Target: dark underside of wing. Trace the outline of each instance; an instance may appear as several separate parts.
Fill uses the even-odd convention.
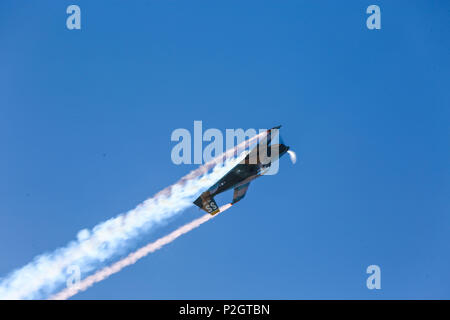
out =
[[[248,189],[250,183],[246,183],[235,188],[234,191],[233,199],[232,204],[233,204],[241,200],[245,195]]]

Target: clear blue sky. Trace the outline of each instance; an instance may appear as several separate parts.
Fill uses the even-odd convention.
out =
[[[0,276],[27,263],[38,254],[51,251],[75,238],[77,231],[128,210],[193,169],[194,166],[172,164],[170,133],[177,128],[193,129],[193,120],[202,120],[205,128],[268,128],[282,123],[284,141],[297,152],[299,160],[295,166],[283,158],[279,174],[253,182],[245,199],[223,215],[78,296],[84,299],[260,298],[264,299],[359,298],[450,298],[450,164],[449,131],[450,109],[450,2],[444,1],[274,1],[0,1]],[[174,222],[139,240],[141,245],[202,214],[193,206]],[[82,9],[82,31],[66,30],[66,7],[77,3]],[[372,3],[381,7],[382,30],[367,30],[365,8]],[[381,267],[381,291],[366,289],[366,267],[374,263]]]

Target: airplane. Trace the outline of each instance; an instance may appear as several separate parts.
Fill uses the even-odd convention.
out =
[[[219,213],[220,209],[214,199],[216,195],[234,188],[233,200],[230,205],[233,205],[242,199],[245,195],[251,181],[263,175],[270,167],[273,162],[276,161],[290,149],[282,143],[273,145],[270,145],[272,138],[272,130],[277,129],[275,135],[281,127],[280,125],[266,131],[266,136],[247,154],[245,158],[234,167],[209,189],[201,194],[193,203],[201,209],[212,215]],[[272,154],[271,150],[279,150]]]

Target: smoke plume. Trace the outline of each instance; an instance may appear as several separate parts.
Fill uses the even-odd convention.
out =
[[[5,278],[0,279],[0,299],[40,299],[48,296],[65,283],[68,268],[76,266],[85,274],[90,272],[104,265],[107,261],[130,247],[131,242],[154,227],[165,222],[170,218],[192,205],[193,198],[217,181],[240,160],[249,144],[264,137],[265,133],[261,133],[229,150],[223,154],[188,174],[173,185],[166,188],[128,212],[117,216],[99,224],[90,230],[84,229],[78,232],[77,239],[51,253],[38,256],[30,263],[14,271]],[[234,158],[237,153],[240,157]]]
[[[145,246],[130,254],[126,257],[114,263],[110,266],[104,268],[89,276],[79,283],[69,287],[49,298],[52,300],[65,300],[82,291],[84,291],[96,283],[99,282],[120,271],[124,268],[135,263],[139,260],[151,253],[163,247],[163,246],[172,242],[179,237],[206,222],[214,217],[209,214],[205,214],[205,215],[186,224],[167,235]],[[228,204],[220,207],[220,212],[223,212],[229,208],[232,204]]]

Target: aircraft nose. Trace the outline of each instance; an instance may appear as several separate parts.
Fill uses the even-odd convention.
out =
[[[289,150],[290,147],[283,144],[280,144],[279,152],[280,154],[281,155],[285,153]]]

